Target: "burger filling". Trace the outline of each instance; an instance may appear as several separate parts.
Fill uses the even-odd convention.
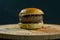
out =
[[[43,20],[43,16],[41,15],[25,15],[21,17],[20,20],[21,23],[41,23]]]

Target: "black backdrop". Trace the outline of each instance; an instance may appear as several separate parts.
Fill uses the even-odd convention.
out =
[[[39,8],[43,10],[45,14],[44,15],[44,23],[58,24],[60,24],[60,1],[58,0],[0,0],[0,24],[14,24],[19,22],[18,18],[19,20],[18,15],[21,10],[21,9],[29,7],[35,7]]]

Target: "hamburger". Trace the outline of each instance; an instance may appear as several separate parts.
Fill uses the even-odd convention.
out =
[[[44,12],[40,9],[36,8],[24,8],[26,9],[22,9],[19,14],[19,21],[20,23],[19,24],[20,28],[25,29],[38,29],[42,27],[43,25],[43,16]]]

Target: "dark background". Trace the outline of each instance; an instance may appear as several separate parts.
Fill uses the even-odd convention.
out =
[[[39,8],[43,10],[45,14],[44,15],[44,23],[56,24],[60,24],[60,1],[58,0],[0,0],[0,24],[15,24],[19,22],[18,18],[19,20],[18,16],[19,12],[23,9],[29,7],[34,7]]]

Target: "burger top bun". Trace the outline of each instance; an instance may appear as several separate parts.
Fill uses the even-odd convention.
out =
[[[19,14],[19,16],[29,15],[36,14],[41,15],[39,14],[44,14],[44,13],[41,9],[35,8],[26,8],[22,10],[21,11]]]

